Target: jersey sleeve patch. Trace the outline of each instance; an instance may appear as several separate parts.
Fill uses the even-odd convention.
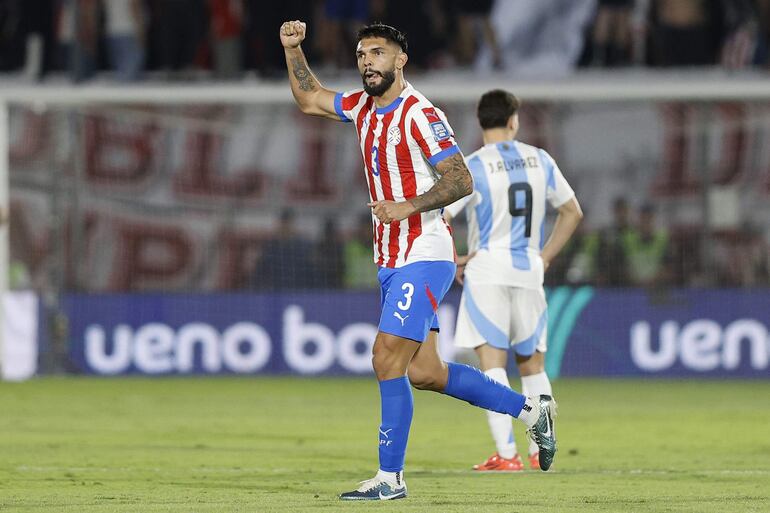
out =
[[[430,123],[430,126],[433,133],[434,137],[437,142],[448,139],[451,135],[445,124],[441,120]]]
[[[436,142],[442,141],[450,138],[451,134],[447,126],[433,107],[422,109],[422,110],[429,125]]]

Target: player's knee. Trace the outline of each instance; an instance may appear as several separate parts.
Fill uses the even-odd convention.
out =
[[[402,362],[402,359],[399,354],[393,351],[388,346],[375,344],[372,357],[372,363],[375,373],[380,380],[389,379],[395,375],[403,375],[406,369],[406,362]]]
[[[518,354],[516,358],[519,371],[522,376],[535,375],[544,372],[544,364],[543,359],[537,352],[532,355],[524,356]]]
[[[372,357],[372,365],[375,372],[380,379],[381,375],[387,373],[391,365],[390,364],[392,361],[391,355],[386,351],[378,351],[374,350]]]
[[[436,380],[432,378],[429,374],[423,373],[413,373],[410,368],[409,375],[409,380],[412,386],[420,390],[436,390]]]
[[[428,390],[439,391],[443,389],[439,375],[430,369],[414,364],[410,364],[408,371],[408,377],[412,386],[420,390]]]

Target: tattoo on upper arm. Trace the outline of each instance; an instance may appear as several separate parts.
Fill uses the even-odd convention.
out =
[[[458,153],[440,162],[436,169],[441,176],[437,183],[427,192],[410,200],[417,211],[422,212],[432,210],[446,206],[471,193],[473,189],[471,175],[461,154]]]
[[[297,79],[300,89],[304,91],[314,91],[316,88],[315,79],[312,75],[303,59],[299,58],[292,58],[292,72],[295,78]]]

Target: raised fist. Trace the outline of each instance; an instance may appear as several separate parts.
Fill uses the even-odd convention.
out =
[[[297,20],[289,21],[282,24],[280,30],[280,37],[282,45],[286,48],[294,48],[298,47],[305,37],[306,33],[306,23]]]

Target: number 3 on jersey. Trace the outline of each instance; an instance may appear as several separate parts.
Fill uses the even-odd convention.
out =
[[[530,185],[525,182],[520,183],[515,183],[510,186],[508,191],[509,205],[509,211],[512,217],[525,217],[525,237],[528,238],[531,236],[532,212],[532,190]],[[517,192],[521,192],[520,191],[524,193],[524,206],[522,207],[518,206],[517,199]]]
[[[407,282],[401,286],[402,291],[405,291],[404,297],[404,301],[399,301],[397,304],[398,308],[404,311],[408,310],[411,305],[412,298],[414,291],[414,284]]]

